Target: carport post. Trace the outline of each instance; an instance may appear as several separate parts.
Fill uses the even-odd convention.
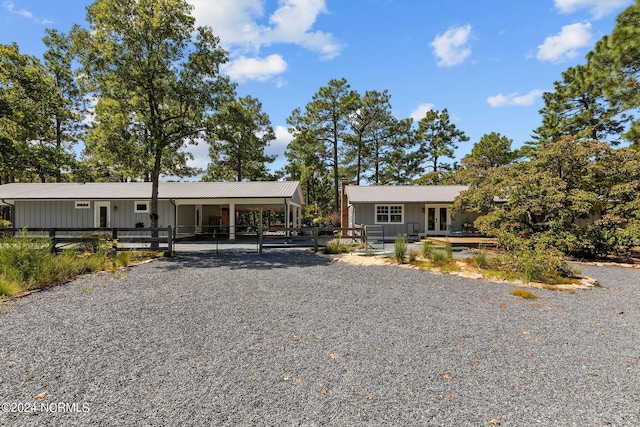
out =
[[[174,256],[173,255],[173,242],[172,227],[168,225],[167,230],[167,246],[168,244],[167,255],[170,257]]]

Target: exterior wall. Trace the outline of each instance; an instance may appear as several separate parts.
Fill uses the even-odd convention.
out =
[[[220,225],[221,221],[221,210],[219,205],[204,205],[202,209],[202,225],[209,226],[215,226]]]
[[[385,238],[391,238],[399,234],[409,233],[409,224],[419,224],[419,233],[426,234],[426,218],[424,210],[426,203],[413,203],[409,204],[405,203],[403,223],[393,224],[382,224],[384,229]],[[350,225],[375,225],[375,208],[376,204],[354,204],[349,207],[350,221]],[[450,222],[456,230],[461,230],[465,223],[473,224],[473,222],[479,215],[475,213],[458,213],[454,215],[449,208]]]
[[[177,226],[195,226],[195,205],[179,205],[178,208],[178,219]]]
[[[421,234],[425,232],[425,215],[422,211],[425,203],[415,204],[404,204],[403,210],[403,223],[391,224],[382,224],[384,229],[385,237],[393,238],[395,235],[409,233],[408,224],[419,224]],[[356,204],[351,207],[353,225],[376,225],[376,219],[375,204]],[[394,203],[397,205],[401,203]]]
[[[90,201],[90,209],[75,209],[75,201],[15,201],[15,224],[17,228],[23,227],[40,228],[93,228],[95,225],[94,202]],[[134,207],[135,201],[129,200],[111,200],[110,205],[110,227],[133,228],[137,222],[143,222],[146,228],[150,226],[149,213],[134,213]],[[174,206],[168,201],[161,199],[158,203],[159,227],[164,228],[168,226],[174,226]]]

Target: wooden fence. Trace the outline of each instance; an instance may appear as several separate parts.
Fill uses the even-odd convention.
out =
[[[0,229],[2,235],[15,236],[23,233],[31,237],[40,237],[49,239],[52,252],[58,252],[65,248],[91,248],[95,250],[102,244],[107,244],[116,250],[132,250],[149,249],[155,246],[159,249],[166,249],[167,255],[172,256],[174,251],[174,239],[172,227],[163,228],[8,228]]]
[[[263,248],[282,248],[305,247],[313,248],[316,252],[330,241],[336,239],[343,241],[350,241],[356,243],[366,243],[366,234],[364,228],[317,227],[288,228],[282,227],[274,227],[270,228],[261,228],[258,232],[258,241],[259,253],[262,253]]]

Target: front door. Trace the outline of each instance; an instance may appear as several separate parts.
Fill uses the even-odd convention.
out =
[[[427,235],[446,235],[449,221],[449,214],[447,206],[437,205],[425,205],[425,215],[426,227],[425,227]]]
[[[94,202],[95,225],[93,226],[96,228],[110,228],[110,202],[106,201],[107,202],[101,201],[99,202]]]

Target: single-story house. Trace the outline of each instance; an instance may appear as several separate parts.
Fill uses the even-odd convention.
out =
[[[479,216],[473,213],[452,215],[451,206],[455,198],[468,187],[459,185],[397,186],[370,186],[344,185],[343,190],[343,206],[348,206],[348,216],[347,220],[349,227],[366,226],[381,226],[384,231],[384,236],[391,239],[398,235],[404,235],[416,237],[431,236],[445,236],[451,234],[452,230],[460,231],[474,221]]]
[[[134,182],[130,183],[15,183],[0,185],[0,204],[12,207],[15,228],[132,228],[140,223],[149,228],[152,182]],[[299,181],[257,181],[250,182],[163,182],[159,184],[158,202],[159,228],[170,226],[179,233],[196,233],[219,227],[226,227],[230,240],[235,240],[237,211],[282,211],[290,224],[300,227],[303,199]]]

